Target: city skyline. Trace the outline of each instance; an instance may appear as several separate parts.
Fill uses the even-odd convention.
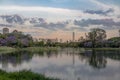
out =
[[[7,27],[10,28],[10,32],[11,31],[15,29],[23,32],[27,34],[31,34],[33,37],[38,38],[57,38],[65,40],[72,40],[72,32],[75,32],[75,38],[78,39],[82,36],[85,37],[85,33],[89,32],[91,28],[101,28],[106,30],[107,34],[107,38],[119,36],[119,34],[118,30],[120,26],[120,13],[119,15],[120,9],[120,2],[119,0],[113,1],[115,0],[105,0],[107,1],[101,0],[58,0],[0,0],[0,30],[8,25],[12,25],[12,27]],[[2,19],[1,16],[9,15],[11,18],[11,16],[16,15],[20,16],[21,19],[24,20],[23,23],[16,22],[16,17],[14,17],[14,21],[11,23],[7,21],[5,20],[7,19]],[[31,19],[28,21],[26,18],[33,18],[38,20],[40,18],[42,22],[29,23]]]

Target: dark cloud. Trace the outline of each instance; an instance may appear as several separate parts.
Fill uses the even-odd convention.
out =
[[[32,18],[28,21],[32,24],[40,23],[44,23],[45,21],[45,19],[41,18]]]
[[[6,22],[12,24],[10,23],[14,23],[23,24],[24,23],[24,19],[22,19],[22,17],[16,14],[14,15],[1,15],[0,18],[6,21]]]
[[[63,22],[51,23],[46,23],[48,22],[39,24],[33,25],[36,27],[40,27],[50,30],[54,31],[59,30],[71,31],[74,30],[80,30],[84,31],[86,30],[82,27],[69,26],[71,25],[68,26],[71,28],[65,28],[69,25],[68,24],[70,24],[70,21],[65,21],[67,22]]]
[[[120,14],[119,16],[116,17],[119,18],[120,18]]]
[[[114,12],[114,10],[110,8],[111,9],[105,10],[107,11],[101,10],[89,10],[83,11],[86,13],[93,14],[106,15],[110,13]]]
[[[47,23],[47,22],[39,24],[36,24],[33,26],[37,27],[41,27],[51,30],[63,29],[70,23],[66,21],[67,22],[63,22],[51,23]]]
[[[6,24],[0,24],[1,27],[12,27],[12,25]]]
[[[86,19],[88,20],[83,19],[81,20],[76,21],[78,20],[74,20],[74,24],[82,27],[86,27],[90,25],[99,25],[97,26],[102,25],[105,27],[109,27],[108,28],[115,26],[120,27],[120,22],[116,22],[112,19]]]

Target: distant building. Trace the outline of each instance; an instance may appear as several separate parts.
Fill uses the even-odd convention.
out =
[[[3,28],[3,34],[8,34],[9,33],[9,29],[7,28]]]
[[[75,39],[75,32],[73,32],[72,36],[72,40],[74,43]]]
[[[119,38],[120,36],[120,28],[119,30]]]

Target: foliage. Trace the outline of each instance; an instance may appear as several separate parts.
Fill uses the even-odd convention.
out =
[[[22,51],[35,52],[48,51],[56,51],[60,48],[54,47],[30,47],[22,49]]]
[[[96,47],[95,44],[96,46],[96,42],[104,40],[106,37],[106,31],[102,29],[97,28],[93,28],[92,30],[91,28],[91,32],[89,32],[87,36],[86,36],[88,40],[90,40],[92,43],[92,47]]]
[[[66,42],[55,42],[48,39],[49,40],[44,40],[40,41],[36,40],[37,41],[33,41],[33,39],[30,34],[29,36],[28,34],[26,35],[21,32],[17,31],[13,31],[12,33],[4,34],[0,34],[0,46],[5,46],[18,48],[19,46],[19,48],[28,47],[77,47],[92,48],[98,48],[109,47],[116,48],[120,47],[120,37],[115,37],[108,39],[106,39],[106,31],[102,29],[97,28],[93,28],[86,36],[86,38],[80,37],[82,38],[78,41],[80,42],[71,42],[73,41],[69,42],[68,41]]]
[[[81,43],[80,41],[78,45],[79,47],[92,48],[103,48],[107,47],[110,48],[108,47],[115,48],[119,48],[120,46],[120,37],[113,37],[109,39],[106,39],[106,31],[102,29],[96,28],[94,28],[91,30],[92,31],[87,34],[89,35],[86,35],[86,39],[82,39]]]
[[[17,32],[19,31],[15,32],[14,32],[6,34],[0,34],[0,45],[3,46],[16,47],[28,47],[32,45],[33,41],[32,37],[30,35],[26,35],[21,32]]]
[[[34,72],[24,70],[19,72],[10,72],[8,73],[4,71],[0,70],[0,80],[56,80],[58,79],[54,79],[46,77],[43,75],[38,74],[36,73],[32,73]]]

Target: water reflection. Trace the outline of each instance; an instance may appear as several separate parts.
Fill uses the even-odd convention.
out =
[[[10,63],[13,67],[21,66],[20,65],[25,62],[26,62],[26,63],[30,61],[32,59],[33,55],[32,55],[27,52],[18,52],[20,53],[15,54],[17,53],[3,54],[1,54],[0,57],[0,62],[2,69],[6,70],[8,67]]]
[[[119,80],[120,70],[120,51],[102,51],[90,50],[84,51],[84,52],[79,49],[67,48],[66,49],[62,49],[58,51],[51,51],[35,53],[25,52],[24,51],[15,53],[7,54],[1,54],[0,57],[0,69],[8,71],[16,71],[25,69],[29,69],[33,71],[34,72],[41,73],[51,77],[59,78],[62,80],[114,80]]]
[[[92,66],[92,67],[100,69],[101,68],[105,68],[107,64],[107,60],[108,58],[114,60],[120,61],[120,51],[118,50],[107,51],[105,50],[96,50],[92,49],[94,50],[90,50],[83,52],[85,53],[81,53],[81,55],[87,58],[90,66]]]
[[[105,57],[106,56],[101,55],[97,55],[97,52],[94,50],[90,51],[89,51],[85,53],[83,53],[83,56],[87,56],[89,64],[91,66],[95,68],[101,69],[99,68],[105,68],[106,66],[107,61]],[[104,53],[99,53],[102,54]],[[88,54],[89,55],[87,55],[87,54]]]

